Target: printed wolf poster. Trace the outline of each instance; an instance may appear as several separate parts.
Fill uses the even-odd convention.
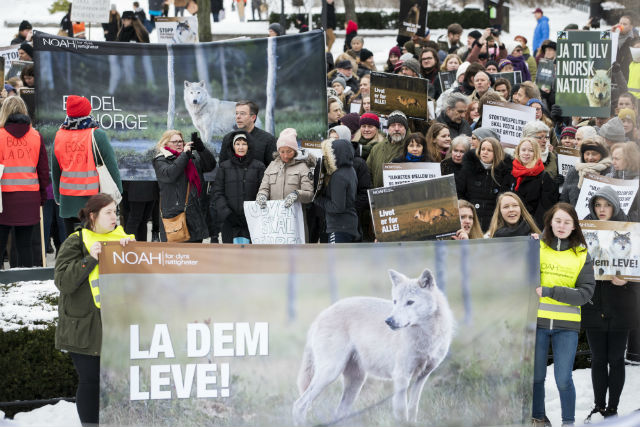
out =
[[[602,117],[609,117],[611,105],[611,57],[612,47],[610,31],[558,31],[556,79],[556,103],[562,107],[563,114],[567,116]]]
[[[399,35],[409,37],[416,35],[420,37],[424,37],[427,23],[428,4],[428,0],[400,0],[400,6],[398,23],[399,27]]]
[[[636,282],[640,280],[640,228],[640,224],[631,222],[602,221],[598,220],[581,220],[580,224],[583,230],[590,254],[594,261],[594,271],[597,280],[610,280],[615,276],[624,280]]]
[[[310,350],[319,361],[318,347],[307,344],[307,337],[317,338],[322,348],[336,349],[324,366],[332,368],[334,374],[320,379],[326,382],[307,408],[305,426],[333,421],[343,388],[338,376],[356,360],[368,378],[352,405],[342,405],[343,413],[353,415],[339,425],[362,426],[396,426],[404,423],[397,421],[393,411],[407,402],[402,389],[393,404],[394,383],[377,378],[394,376],[389,370],[396,359],[401,370],[411,366],[407,359],[397,359],[402,341],[408,358],[422,360],[422,351],[416,353],[413,339],[439,341],[442,360],[428,376],[418,405],[417,425],[518,425],[530,416],[532,381],[532,357],[537,301],[534,290],[539,282],[537,242],[525,237],[499,240],[420,242],[402,244],[342,245],[330,247],[252,245],[222,249],[172,244],[132,243],[125,248],[108,243],[101,255],[101,295],[103,330],[100,421],[101,425],[222,426],[292,426],[294,407],[313,372],[321,373],[319,367],[308,369]],[[432,329],[435,320],[448,339]],[[331,327],[332,332],[323,337],[316,332]],[[406,294],[410,294],[414,304],[407,304]],[[400,300],[394,310],[392,298]]]
[[[408,117],[425,120],[427,116],[427,106],[429,82],[427,79],[387,73],[377,72],[371,72],[371,93],[374,97],[371,101],[372,109],[386,115],[395,110],[399,110],[406,114]]]
[[[267,39],[250,39],[196,44],[176,44],[172,45],[98,42],[53,36],[37,32],[34,38],[36,60],[37,102],[37,126],[49,147],[65,115],[65,98],[70,94],[86,96],[92,101],[93,115],[109,136],[119,163],[122,180],[155,180],[152,163],[155,145],[167,128],[179,129],[187,138],[196,130],[210,147],[218,151],[222,137],[235,126],[235,102],[246,99],[255,101],[259,107],[260,128],[277,133],[287,127],[295,128],[300,138],[320,141],[326,133],[326,84],[323,34],[319,30],[303,34]]]

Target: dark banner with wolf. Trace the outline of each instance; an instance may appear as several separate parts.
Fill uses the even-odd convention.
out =
[[[387,115],[395,110],[401,110],[407,117],[424,120],[428,117],[428,98],[429,80],[421,78],[380,72],[371,72],[371,108],[376,111],[384,115]]]
[[[610,31],[558,31],[557,59],[555,85],[556,91],[556,103],[561,106],[563,115],[568,116],[597,117],[609,117],[611,105],[611,66],[612,44]]]
[[[239,246],[221,248],[174,244],[132,243],[125,247],[107,242],[100,256],[100,279],[103,332],[101,360],[100,425],[177,426],[272,426],[315,425],[382,426],[415,425],[520,425],[530,418],[537,297],[534,290],[539,284],[539,243],[525,237],[489,240],[321,246]]]
[[[155,154],[155,145],[164,131],[175,128],[187,137],[196,130],[210,148],[218,152],[222,137],[235,127],[235,101],[254,100],[259,107],[257,126],[275,134],[287,127],[295,128],[300,139],[321,140],[326,134],[326,88],[324,38],[320,30],[303,34],[271,38],[234,40],[195,44],[166,44],[113,43],[64,38],[36,32],[34,39],[36,61],[37,103],[37,128],[42,134],[49,148],[60,125],[65,117],[65,99],[71,94],[84,96],[91,100],[94,117],[109,136],[118,160],[122,180],[156,180],[151,162]]]
[[[398,22],[399,30],[399,35],[409,37],[416,35],[420,37],[424,37],[427,28],[428,2],[427,0],[400,0],[400,5]]]

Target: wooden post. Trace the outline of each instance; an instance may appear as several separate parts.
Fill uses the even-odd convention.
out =
[[[42,267],[46,267],[46,252],[45,247],[46,245],[44,239],[44,226],[43,209],[41,205],[40,208],[40,229],[41,245],[42,263]]]

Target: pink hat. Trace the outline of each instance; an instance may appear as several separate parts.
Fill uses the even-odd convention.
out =
[[[282,130],[279,137],[277,141],[277,147],[278,151],[281,147],[288,147],[296,151],[299,149],[297,141],[297,131],[293,128],[287,128]]]

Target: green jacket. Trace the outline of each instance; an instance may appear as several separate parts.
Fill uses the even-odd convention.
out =
[[[90,256],[83,242],[77,234],[72,234],[63,243],[58,253],[55,265],[54,282],[60,293],[58,308],[59,315],[55,338],[55,347],[61,350],[88,355],[99,356],[101,350],[102,328],[100,311],[94,303],[88,280],[89,274],[99,262]]]
[[[52,149],[50,162],[51,166],[52,184],[55,201],[60,205],[60,217],[65,218],[73,218],[78,216],[78,211],[84,207],[89,198],[88,196],[74,196],[60,195],[59,191],[60,177],[62,172],[55,154],[55,149]],[[122,187],[120,175],[115,154],[106,133],[101,129],[96,129],[94,133],[95,139],[99,150],[110,174],[113,179],[118,186],[120,192],[122,193]],[[95,159],[97,154],[93,157],[98,167],[99,159]]]
[[[372,188],[376,188],[383,187],[383,163],[391,163],[393,159],[402,155],[404,150],[404,141],[393,144],[387,140],[387,141],[375,144],[370,153],[367,159],[367,165],[371,173],[372,184]]]
[[[537,72],[537,64],[535,58],[531,56],[529,48],[526,45],[523,50],[523,55],[527,56],[526,58],[526,62],[528,66],[531,77],[531,81],[535,83]]]
[[[361,157],[366,161],[372,149],[376,144],[385,142],[387,138],[385,134],[379,130],[378,130],[376,134],[371,140],[367,140],[362,136],[359,128],[352,138],[352,141],[355,141],[359,143],[361,148]]]

